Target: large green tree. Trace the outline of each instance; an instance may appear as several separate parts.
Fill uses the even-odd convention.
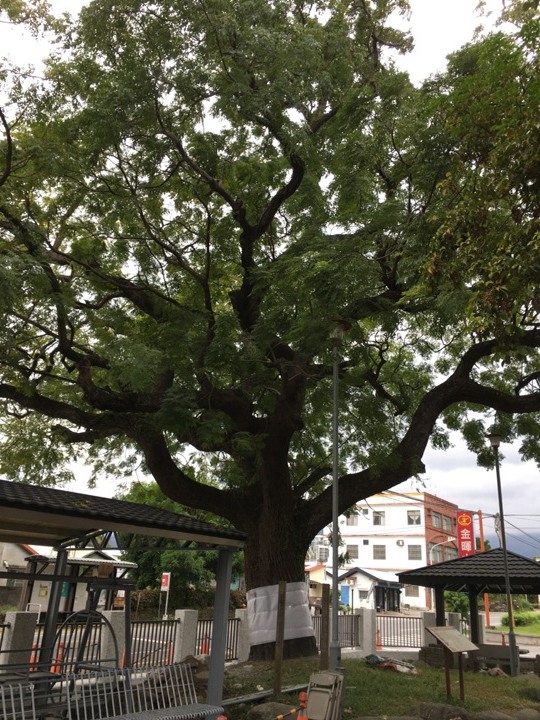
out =
[[[537,74],[531,71],[538,28],[527,3],[519,3],[519,25],[514,36],[496,35],[454,56],[449,72],[417,90],[388,61],[388,48],[407,50],[409,40],[391,26],[390,14],[407,6],[405,0],[322,0],[315,4],[294,0],[93,0],[61,37],[65,53],[50,60],[46,82],[24,93],[18,87],[17,104],[3,114],[5,135],[0,194],[0,374],[1,409],[4,419],[0,471],[15,480],[54,483],[68,460],[83,457],[99,472],[128,474],[140,460],[167,497],[225,519],[247,533],[245,568],[247,588],[304,580],[303,563],[310,540],[331,520],[332,331],[345,330],[337,352],[340,381],[340,511],[423,471],[422,456],[429,442],[446,447],[448,429],[461,428],[483,463],[483,426],[497,420],[510,439],[522,433],[525,456],[538,458],[539,344],[536,272],[514,258],[523,237],[529,244],[528,260],[538,263],[537,206],[530,188],[538,128],[529,110],[538,98]],[[501,304],[486,291],[496,270],[501,284],[512,282],[514,303]],[[295,644],[294,652],[312,652],[313,642],[305,639]],[[531,162],[505,162],[518,151]]]

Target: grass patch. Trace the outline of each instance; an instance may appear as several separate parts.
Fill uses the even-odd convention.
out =
[[[419,666],[417,675],[406,674],[369,667],[363,659],[343,659],[342,664],[345,676],[344,719],[362,716],[406,715],[417,702],[427,702],[451,704],[464,708],[472,713],[497,710],[512,715],[518,710],[524,708],[533,708],[540,711],[540,678],[531,675],[514,678],[494,676],[476,672],[466,672],[464,676],[465,701],[459,699],[459,679],[457,670],[451,672],[452,699],[447,700],[445,670]],[[274,681],[273,664],[268,662],[249,662],[229,667],[226,672],[225,697],[239,697],[262,689],[272,690]],[[319,669],[319,658],[302,658],[283,662],[282,688],[308,682],[311,673]],[[243,720],[251,705],[232,706],[228,714],[236,720]],[[276,698],[269,698],[263,701],[275,700],[288,704],[291,708],[297,706],[298,694],[283,694]]]

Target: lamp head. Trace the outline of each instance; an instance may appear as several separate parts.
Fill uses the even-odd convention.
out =
[[[491,432],[493,433],[488,433],[486,436],[489,441],[492,448],[495,449],[499,447],[501,443],[501,435],[495,432]]]

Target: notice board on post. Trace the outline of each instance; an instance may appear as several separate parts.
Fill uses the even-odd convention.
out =
[[[451,683],[450,678],[449,655],[457,652],[459,660],[459,674],[460,696],[463,701],[464,699],[463,652],[479,650],[479,648],[455,628],[451,626],[435,626],[426,628],[445,648],[445,669],[447,693],[447,698],[451,698]]]
[[[443,646],[453,653],[457,653],[475,651],[479,649],[478,646],[473,643],[455,628],[451,626],[435,626],[426,628],[436,639],[440,641]]]

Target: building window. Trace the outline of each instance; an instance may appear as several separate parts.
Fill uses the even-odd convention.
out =
[[[368,599],[369,595],[369,591],[367,590],[357,590],[359,599]]]
[[[369,511],[368,508],[361,508],[361,510],[360,510],[362,515],[367,516]]]
[[[381,526],[385,525],[385,512],[383,511],[374,511],[373,514],[373,525],[377,526]]]
[[[452,532],[452,518],[448,517],[447,515],[443,516],[443,528],[445,531]]]
[[[384,545],[373,545],[373,559],[381,560],[385,560],[386,558],[386,546]]]
[[[363,545],[365,546],[369,545],[369,540],[367,539],[363,539]]]
[[[407,519],[408,525],[420,525],[421,523],[421,517],[420,510],[411,510],[407,511]]]
[[[442,526],[442,518],[441,514],[437,512],[433,512],[432,515],[432,525],[437,528],[441,528]]]
[[[422,545],[408,545],[408,560],[422,560]]]
[[[458,557],[459,555],[458,550],[455,548],[450,546],[446,548],[446,550],[445,554],[448,560],[449,559],[454,559]]]
[[[328,546],[320,545],[318,548],[318,560],[321,562],[327,562],[329,557],[329,548]]]
[[[358,515],[354,514],[349,516],[346,519],[346,525],[349,526],[357,526],[358,524]]]
[[[419,586],[411,585],[405,585],[404,592],[405,590],[405,596],[408,597],[413,597],[418,598],[419,596]]]
[[[443,545],[431,543],[429,545],[429,556],[431,563],[429,564],[439,563],[443,561]]]
[[[357,544],[353,544],[351,545],[347,544],[347,553],[349,557],[351,560],[356,559],[358,559],[359,555],[359,549]]]

